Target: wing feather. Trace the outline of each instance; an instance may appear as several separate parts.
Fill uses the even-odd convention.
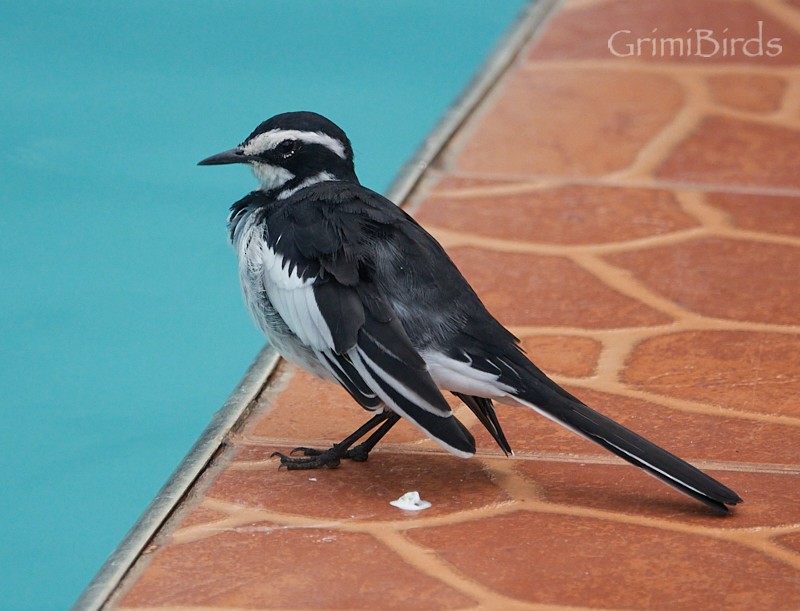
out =
[[[454,416],[448,407],[449,414],[431,412],[429,405],[420,405],[418,395],[401,385],[394,379],[379,368],[373,368],[374,363],[365,357],[363,349],[355,349],[351,355],[351,360],[362,378],[392,410],[406,419],[448,451],[462,457],[471,457],[475,451],[475,442],[471,434]]]
[[[357,198],[346,201],[326,201],[308,197],[314,190],[308,189],[305,201],[300,197],[302,191],[284,201],[281,207],[265,212],[265,220],[276,238],[270,239],[268,232],[258,265],[266,296],[291,333],[315,356],[315,360],[365,408],[374,410],[383,405],[404,417],[448,450],[462,456],[471,456],[475,450],[474,438],[457,419],[429,373],[426,363],[412,344],[389,299],[372,279],[381,259],[384,240],[377,238],[393,231],[393,223],[405,217],[391,207],[377,206]]]
[[[375,410],[384,404],[382,399],[374,392],[370,388],[355,368],[347,355],[340,355],[327,351],[325,352],[316,352],[320,361],[333,376],[351,395],[360,405],[369,410]]]
[[[263,264],[261,268],[263,283],[267,298],[289,328],[303,344],[315,350],[334,348],[336,344],[332,335],[331,330],[321,312],[315,294],[315,278],[303,278],[299,266],[288,265],[272,248],[267,247],[262,254]],[[339,315],[348,318],[358,312],[347,312],[341,307]]]
[[[306,307],[314,327],[318,331],[326,346],[330,346],[334,345],[334,341],[331,332],[323,318],[316,300],[314,290],[306,290],[304,292],[306,303]]]

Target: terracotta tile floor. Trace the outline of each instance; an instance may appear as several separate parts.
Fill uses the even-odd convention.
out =
[[[723,519],[525,409],[498,408],[516,458],[504,458],[465,407],[456,410],[477,436],[479,454],[468,462],[446,455],[408,426],[397,426],[368,461],[312,473],[279,471],[271,452],[300,445],[324,446],[345,436],[366,418],[343,392],[282,364],[252,414],[133,569],[111,603],[114,608],[421,609],[625,608],[630,609],[800,609],[800,63],[800,2],[769,0],[581,0],[560,3],[454,139],[411,199],[410,211],[441,240],[489,308],[516,333],[541,367],[588,403],[706,469],[740,493],[746,502]],[[761,22],[765,42],[778,36],[783,52],[773,57],[614,57],[607,48],[609,35],[624,28],[639,36],[685,36],[688,28],[728,29],[726,36],[754,37]],[[417,514],[400,511],[387,502],[415,489],[434,506]]]

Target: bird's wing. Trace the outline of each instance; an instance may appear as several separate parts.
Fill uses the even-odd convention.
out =
[[[402,264],[393,266],[413,268],[415,277],[404,281],[402,275],[396,275],[385,287],[387,293],[401,287],[389,297],[403,315],[403,324],[410,334],[412,343],[418,347],[437,385],[463,396],[491,399],[525,405],[561,425],[598,444],[680,491],[721,511],[741,500],[736,493],[686,462],[592,409],[549,378],[524,355],[517,339],[490,314],[438,243],[414,222],[401,222],[402,237],[396,241]],[[489,420],[487,428],[494,434],[499,431]]]
[[[389,302],[372,279],[382,243],[378,235],[392,231],[393,216],[391,211],[380,212],[353,200],[355,193],[327,188],[305,189],[266,216],[267,234],[261,258],[263,279],[266,295],[287,326],[301,342],[314,352],[322,365],[366,408],[375,409],[382,403],[414,424],[452,453],[464,456],[472,455],[475,449],[473,437],[454,417],[452,411],[431,377],[424,361],[413,345]]]

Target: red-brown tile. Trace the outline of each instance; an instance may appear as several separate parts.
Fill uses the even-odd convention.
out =
[[[586,377],[591,375],[595,372],[599,356],[602,349],[602,344],[590,338],[583,337],[556,335],[538,335],[522,337],[522,345],[527,354],[540,368],[553,374],[558,374],[573,377]]]
[[[692,462],[718,461],[711,473],[746,499],[729,517],[720,517],[628,465],[604,462],[609,453],[524,408],[498,405],[498,414],[517,457],[505,458],[479,424],[471,426],[479,447],[476,460],[451,457],[406,423],[399,423],[364,464],[344,461],[339,469],[289,473],[268,456],[296,445],[324,446],[347,435],[370,417],[342,390],[283,364],[270,391],[184,503],[135,568],[117,606],[185,608],[469,608],[492,605],[451,588],[456,582],[543,605],[641,609],[786,609],[799,607],[800,429],[788,418],[773,423],[769,415],[799,415],[798,335],[755,331],[693,331],[650,336],[633,349],[619,377],[624,385],[668,398],[699,402],[699,414],[585,388],[567,388],[600,411]],[[794,0],[774,4],[721,0],[604,0],[559,4],[519,63],[460,134],[446,157],[465,178],[446,177],[422,200],[417,217],[425,224],[478,237],[449,251],[494,314],[507,325],[599,329],[654,326],[673,319],[618,291],[565,257],[506,253],[480,247],[482,237],[559,246],[605,243],[666,234],[698,226],[668,191],[611,184],[536,186],[527,177],[577,177],[582,184],[627,168],[688,102],[679,63],[690,65],[692,83],[706,83],[712,106],[693,132],[670,151],[645,150],[666,156],[654,175],[673,183],[789,190],[799,187],[800,130],[779,125],[776,116],[747,121],[742,113],[776,112],[795,86],[789,74],[757,70],[800,63],[800,34],[789,27]],[[635,281],[696,313],[724,319],[798,325],[797,249],[774,242],[710,238],[607,255],[608,261],[630,271]],[[674,37],[705,27],[729,38],[756,34],[762,21],[764,41],[780,36],[783,52],[775,57],[614,58],[607,38],[618,29],[631,29],[631,35]],[[796,198],[711,192],[705,198],[737,228],[790,236],[800,235]],[[522,337],[524,347],[545,371],[576,378],[595,376],[603,345],[590,337],[550,332]],[[401,512],[387,503],[413,489],[434,505],[422,513]],[[715,412],[715,405],[751,413],[750,420]],[[230,516],[211,508],[217,500],[232,503]],[[404,537],[423,548],[391,548]],[[569,58],[593,60],[578,68]],[[311,527],[285,526],[305,519]],[[451,570],[448,583],[436,570]]]
[[[782,103],[783,94],[786,88],[786,82],[784,78],[767,75],[749,74],[720,74],[710,75],[707,79],[714,101],[725,106],[739,110],[754,112],[770,112],[778,110]]]
[[[667,316],[613,290],[566,258],[528,254],[500,253],[481,249],[458,247],[447,251],[493,315],[505,325],[538,325],[592,328],[613,328],[661,324],[671,321]]]
[[[800,405],[796,399],[800,394],[800,373],[797,366],[797,355],[800,351],[800,337],[790,334],[736,331],[695,331],[670,334],[645,340],[635,348],[621,377],[626,384],[662,395],[703,402],[713,405],[766,414],[800,415]]]
[[[572,507],[582,507],[630,515],[639,518],[650,518],[710,528],[730,530],[777,527],[797,524],[800,520],[800,475],[710,470],[706,469],[707,473],[739,494],[745,501],[731,508],[731,514],[723,515],[665,485],[641,471],[628,465],[605,465],[558,463],[547,461],[516,461],[515,470],[534,486],[538,496],[547,502]]]
[[[410,454],[375,451],[365,463],[346,461],[339,468],[310,471],[290,471],[279,469],[277,460],[258,469],[227,469],[207,491],[208,497],[250,507],[285,513],[335,519],[380,520],[413,519],[422,515],[426,517],[491,506],[509,499],[507,495],[494,485],[490,475],[479,461],[462,459],[442,453]],[[418,491],[423,499],[432,502],[432,508],[419,513],[402,512],[388,503],[410,491]],[[272,450],[263,449],[262,458],[267,458]],[[254,454],[251,450],[246,457],[252,461]]]
[[[785,547],[786,547],[799,554],[800,554],[800,532],[796,532],[791,534],[782,536],[776,538],[776,541]]]
[[[586,244],[614,242],[658,235],[695,226],[696,222],[683,211],[670,192],[656,189],[645,189],[571,185],[506,195],[497,193],[477,196],[456,197],[432,194],[414,216],[423,224],[490,237],[554,244]],[[509,185],[514,183],[491,183],[487,181],[485,187]],[[460,188],[457,184],[449,188]]]
[[[436,549],[438,554],[464,574],[507,596],[538,603],[607,608],[646,609],[692,609],[731,608],[791,609],[800,606],[800,583],[796,569],[749,548],[693,533],[668,532],[654,528],[590,518],[519,512],[469,523],[414,530],[408,534],[416,542]],[[492,541],[491,554],[486,551],[486,541]]]
[[[687,460],[712,460],[789,465],[800,465],[800,428],[785,424],[759,422],[717,414],[684,412],[638,399],[590,390],[568,387],[569,391],[598,411]],[[498,405],[497,416],[515,453],[521,456],[542,452],[578,455],[590,455],[611,456],[607,451],[526,408]],[[476,426],[473,430],[477,441],[479,455],[493,448],[494,442]],[[663,369],[641,374],[660,382]],[[676,373],[671,384],[690,384]],[[668,381],[657,390],[671,387]],[[791,390],[783,400],[790,402]],[[641,370],[634,368],[633,375],[639,375]],[[718,399],[710,390],[708,395]]]
[[[727,193],[711,193],[706,196],[706,200],[715,207],[726,212],[734,225],[738,228],[757,231],[800,236],[800,197],[786,196],[779,196]]]
[[[694,131],[676,149],[672,154],[655,172],[659,178],[696,184],[757,186],[794,188],[800,187],[800,174],[796,169],[796,161],[800,155],[800,131],[786,127],[741,120],[725,117],[711,116],[704,119]]]
[[[510,180],[495,180],[470,176],[452,176],[448,174],[444,174],[431,184],[429,189],[424,192],[425,200],[437,197],[446,197],[453,191],[461,192],[472,190],[482,190],[487,188],[507,186],[510,187],[517,185],[526,185],[533,188],[533,184],[529,183]]]
[[[516,176],[523,175],[596,176],[623,169],[632,163],[640,149],[673,118],[683,102],[682,89],[667,76],[577,69],[565,69],[557,71],[534,71],[515,74],[490,112],[481,117],[478,127],[464,146],[456,161],[457,168],[462,171]]]
[[[718,238],[706,238],[665,246],[607,255],[606,260],[629,271],[641,282],[685,308],[703,315],[736,320],[791,324],[800,324],[800,283],[791,281],[800,269],[800,249],[784,245]]]
[[[356,609],[375,608],[407,609],[409,605],[421,608],[461,608],[472,606],[474,602],[435,579],[412,568],[393,552],[368,535],[320,528],[293,529],[267,523],[257,523],[236,528],[202,540],[171,546],[158,554],[146,572],[121,602],[121,607],[195,606],[230,608],[297,609]]]
[[[250,421],[245,434],[285,441],[289,445],[318,445],[323,441],[330,443],[339,442],[367,421],[373,414],[365,410],[341,387],[337,384],[320,380],[310,374],[291,365],[283,364],[284,371],[290,378],[287,386],[280,394],[264,416]],[[416,442],[424,437],[411,427],[395,426],[384,439],[386,443]]]
[[[667,11],[663,3],[656,0],[619,0],[611,2],[594,2],[582,7],[559,11],[529,52],[529,60],[599,58],[624,63],[628,61],[668,62],[699,65],[734,64],[775,66],[800,63],[800,36],[769,13],[749,2],[738,2],[734,9],[726,0],[671,0]],[[640,47],[637,39],[644,39]]]
[[[206,524],[226,518],[228,516],[222,513],[200,505],[192,508],[180,521],[178,528],[184,528],[197,525]]]

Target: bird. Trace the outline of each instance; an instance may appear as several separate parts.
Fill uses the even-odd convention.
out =
[[[248,164],[259,186],[230,207],[228,234],[238,258],[238,270],[244,301],[253,319],[282,357],[318,377],[341,385],[360,406],[372,414],[362,427],[328,449],[297,447],[288,455],[276,452],[280,465],[292,470],[338,467],[342,459],[365,461],[373,448],[400,419],[408,422],[453,455],[466,458],[476,454],[475,440],[469,430],[456,418],[443,393],[448,392],[459,398],[475,415],[507,456],[513,452],[496,414],[494,402],[526,407],[600,446],[670,486],[723,514],[742,501],[737,493],[685,461],[593,409],[553,381],[527,357],[518,339],[489,312],[438,241],[400,207],[358,181],[351,142],[338,124],[312,111],[283,112],[260,123],[240,145],[202,160],[198,165]]]

